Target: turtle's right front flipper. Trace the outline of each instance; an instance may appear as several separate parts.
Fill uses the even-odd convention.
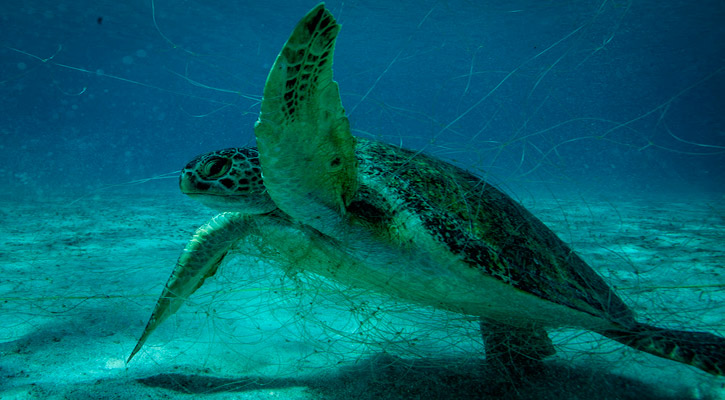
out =
[[[175,268],[167,282],[163,291],[141,336],[127,361],[127,364],[141,348],[151,333],[166,319],[175,313],[189,296],[193,293],[204,283],[205,279],[214,275],[219,265],[228,252],[237,241],[248,233],[251,216],[239,213],[227,212],[216,216],[204,225],[199,227],[179,258]]]
[[[341,100],[337,83],[333,79],[332,65],[335,42],[340,26],[323,4],[319,4],[300,21],[278,55],[265,84],[260,114],[255,129],[265,187],[276,206],[296,220],[324,232],[335,231],[357,190],[357,160],[355,156],[355,142]]]

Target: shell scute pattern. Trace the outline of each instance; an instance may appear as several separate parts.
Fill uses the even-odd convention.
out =
[[[227,149],[196,158],[183,172],[180,184],[182,191],[223,212],[201,227],[184,250],[131,357],[139,350],[150,333],[211,275],[239,240],[259,235],[258,240],[291,256],[295,266],[349,284],[425,305],[480,317],[488,364],[506,373],[542,367],[539,361],[555,352],[545,330],[550,327],[573,326],[589,329],[634,348],[697,367],[718,376],[725,370],[725,339],[707,332],[689,332],[660,328],[637,322],[629,308],[582,259],[532,214],[505,193],[463,169],[421,153],[378,142],[353,138],[331,69],[335,38],[340,27],[320,3],[301,20],[288,40],[268,76],[255,133],[259,149]]]
[[[387,202],[374,207],[379,211],[376,223],[390,230],[407,229],[406,222],[396,218],[396,210],[402,208],[419,218],[427,234],[472,268],[478,269],[518,289],[548,300],[599,316],[609,316],[626,324],[633,320],[632,313],[594,272],[565,244],[550,230],[530,213],[496,188],[467,171],[423,154],[383,143],[360,140],[357,152],[361,175],[373,180],[383,180],[386,190],[393,194],[386,199],[365,193],[363,201],[369,204],[365,210],[370,210],[376,203]],[[347,210],[359,215],[361,207]],[[371,220],[367,214],[357,216]]]

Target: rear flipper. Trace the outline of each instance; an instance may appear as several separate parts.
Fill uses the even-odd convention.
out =
[[[516,382],[527,376],[535,374],[542,371],[542,360],[556,352],[548,335],[542,327],[534,326],[525,328],[517,327],[484,319],[481,323],[481,329],[485,347],[485,354],[487,367],[502,379],[511,382]]]
[[[665,329],[643,324],[636,324],[633,328],[624,330],[606,330],[599,333],[609,338],[641,351],[696,367],[713,375],[722,376],[725,372],[725,338],[707,332],[691,332]]]

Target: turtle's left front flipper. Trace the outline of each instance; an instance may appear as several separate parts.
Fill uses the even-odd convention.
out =
[[[264,184],[276,205],[295,219],[320,230],[334,229],[357,190],[357,161],[355,155],[355,140],[350,131],[349,123],[342,106],[337,83],[333,80],[332,65],[335,42],[340,28],[331,13],[320,3],[299,22],[278,56],[265,84],[260,116],[254,128],[260,155]]]
[[[166,319],[175,313],[189,296],[193,293],[204,283],[205,279],[214,275],[219,265],[228,252],[239,239],[247,234],[251,216],[239,213],[227,212],[216,216],[204,225],[199,227],[179,258],[175,268],[167,282],[141,337],[128,359],[127,364],[141,348],[151,333]]]

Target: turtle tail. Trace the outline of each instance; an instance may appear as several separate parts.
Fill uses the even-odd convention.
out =
[[[633,327],[620,330],[609,330],[598,332],[609,338],[636,349],[664,358],[691,365],[716,376],[721,376],[725,374],[725,338],[706,332],[694,332],[666,329],[640,323],[636,323]]]

